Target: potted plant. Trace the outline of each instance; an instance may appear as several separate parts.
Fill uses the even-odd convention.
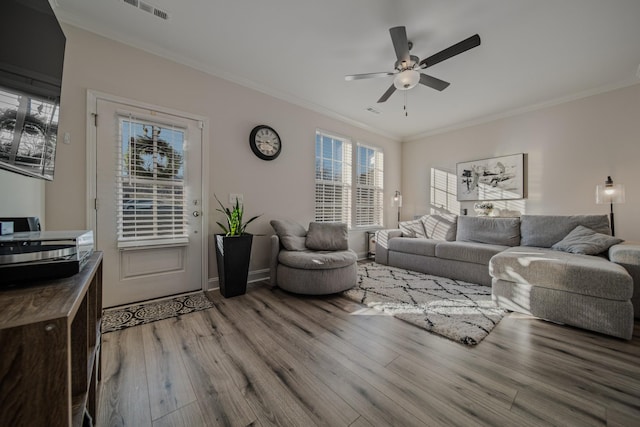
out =
[[[260,216],[255,216],[243,223],[244,208],[237,199],[231,209],[225,207],[219,199],[213,194],[220,206],[217,210],[226,216],[226,225],[220,222],[216,222],[224,230],[224,234],[216,234],[216,257],[218,269],[220,293],[226,298],[244,294],[246,290],[252,242],[253,235],[246,232],[246,226]]]

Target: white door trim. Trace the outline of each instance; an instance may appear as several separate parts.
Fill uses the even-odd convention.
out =
[[[97,130],[95,124],[97,109],[97,103],[99,99],[131,106],[137,108],[161,112],[170,115],[199,122],[201,123],[202,154],[201,159],[202,170],[201,175],[202,182],[201,189],[202,231],[203,235],[201,252],[202,256],[202,262],[201,289],[208,290],[208,234],[209,200],[208,196],[209,182],[209,142],[207,138],[209,126],[209,118],[169,108],[159,106],[122,97],[88,89],[87,94],[86,133],[86,180],[87,184],[86,197],[86,220],[87,228],[96,231],[96,209],[95,202],[97,195]]]

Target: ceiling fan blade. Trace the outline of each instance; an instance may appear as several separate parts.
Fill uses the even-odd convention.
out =
[[[480,36],[476,34],[433,55],[420,61],[420,67],[424,69],[464,52],[480,45],[481,41]]]
[[[363,74],[349,75],[345,76],[345,80],[348,81],[363,79],[382,77],[390,76],[396,74],[392,72],[379,72],[377,73],[367,73]]]
[[[405,26],[397,26],[399,27],[394,27],[389,30],[398,61],[404,61],[409,63],[410,58],[409,51],[409,47]]]
[[[448,87],[450,83],[428,75],[420,73],[420,84],[427,86],[436,90],[441,91]]]
[[[393,83],[381,97],[377,102],[377,103],[381,103],[384,102],[395,92],[396,88]]]

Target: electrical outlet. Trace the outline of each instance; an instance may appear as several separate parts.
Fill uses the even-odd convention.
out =
[[[238,204],[243,204],[243,194],[231,193],[230,192],[229,199],[229,203],[235,206],[236,200],[240,203]]]

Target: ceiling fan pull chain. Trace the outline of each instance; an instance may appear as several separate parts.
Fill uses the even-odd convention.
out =
[[[404,96],[405,100],[404,101],[404,105],[405,117],[408,117],[407,102],[407,91],[404,91]]]

